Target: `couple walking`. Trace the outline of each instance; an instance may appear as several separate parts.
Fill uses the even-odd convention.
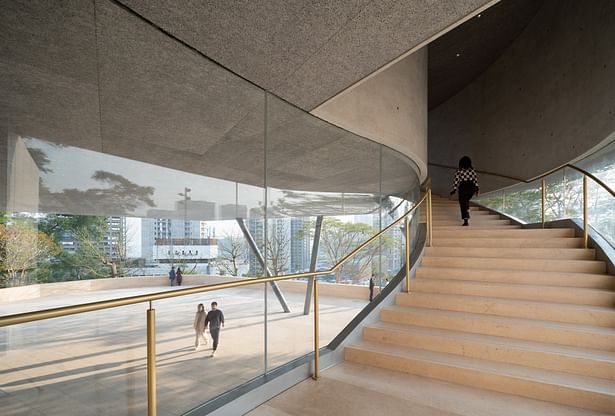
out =
[[[224,316],[222,311],[216,306],[218,306],[217,302],[212,302],[210,311],[205,314],[205,309],[203,304],[198,304],[194,322],[194,328],[196,333],[195,346],[195,350],[199,350],[201,346],[201,341],[205,346],[208,342],[205,334],[208,324],[209,326],[210,334],[213,340],[213,350],[211,356],[214,357],[218,346],[219,340],[220,328],[224,326]]]

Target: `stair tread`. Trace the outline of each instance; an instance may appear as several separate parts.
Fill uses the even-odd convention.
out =
[[[511,256],[532,259],[558,259],[568,256],[584,256],[584,258],[575,258],[569,260],[594,260],[595,254],[595,249],[577,248],[549,248],[531,247],[527,248],[523,247],[449,247],[435,246],[426,248],[425,255],[429,257],[449,257],[453,258],[462,257],[466,258],[483,257],[490,254],[489,258],[515,258]],[[498,254],[502,255],[503,252],[510,253],[510,257],[495,257],[494,254]],[[537,256],[535,257],[526,257],[528,256]]]
[[[471,270],[472,271],[489,274],[500,273],[506,274],[507,273],[521,273],[526,275],[532,273],[537,274],[556,275],[560,276],[561,275],[569,277],[576,277],[583,280],[589,276],[597,276],[611,278],[615,278],[615,276],[603,273],[584,273],[574,272],[552,271],[542,271],[520,270],[491,269],[481,269],[477,268],[467,269],[460,269],[453,267],[447,267],[428,265],[421,265],[420,268],[423,269],[437,270],[448,271],[453,270],[458,271],[461,273],[466,273]]]
[[[417,307],[407,306],[393,305],[384,309],[396,312],[409,312],[431,316],[439,315],[466,318],[479,321],[495,321],[503,323],[530,325],[540,327],[546,327],[564,330],[570,330],[590,334],[615,336],[615,328],[611,328],[591,325],[578,324],[544,320],[521,318],[510,317],[495,315],[491,315],[469,312],[464,312]]]
[[[615,290],[579,287],[571,286],[560,286],[544,285],[520,283],[505,283],[485,281],[446,279],[431,279],[427,277],[418,277],[413,281],[422,280],[436,280],[443,285],[452,284],[458,284],[479,287],[488,287],[499,288],[506,292],[507,289],[524,288],[531,288],[537,291],[546,290],[565,290],[580,294],[579,297],[583,297],[583,294],[615,294]],[[421,292],[424,293],[432,293],[430,292]]]
[[[530,261],[551,262],[555,262],[559,263],[564,262],[570,262],[601,263],[605,262],[601,260],[589,259],[544,259],[540,258],[522,259],[502,257],[478,257],[471,256],[465,257],[443,256],[435,256],[426,256],[430,259],[439,260],[439,259],[446,260],[483,260],[487,262],[501,261],[505,261],[509,262],[511,261],[523,263],[524,262]]]
[[[521,229],[521,225],[507,224],[496,224],[480,223],[472,223],[467,229],[471,228],[477,230],[489,230],[493,229],[500,230],[502,229],[507,230],[516,230]],[[438,225],[434,223],[433,226],[434,231],[437,230],[447,231],[456,230],[462,227],[461,230],[466,229],[466,227],[463,227],[460,220],[460,225]]]
[[[361,350],[430,362],[489,373],[497,375],[502,375],[576,389],[615,397],[615,386],[612,381],[604,379],[529,367],[513,364],[490,361],[450,354],[411,348],[369,341],[361,341],[348,347]]]
[[[468,301],[488,302],[523,307],[529,306],[540,307],[554,307],[564,309],[569,309],[571,314],[575,310],[606,313],[615,315],[615,309],[603,306],[574,304],[551,302],[543,302],[528,300],[523,300],[502,298],[482,296],[457,294],[447,294],[424,292],[414,292],[409,294],[405,293],[398,294],[397,296],[405,296],[426,297],[444,299],[460,299]]]
[[[540,342],[482,334],[478,334],[442,329],[424,327],[379,321],[366,327],[371,328],[375,328],[398,332],[412,332],[427,335],[431,335],[453,339],[476,342],[483,344],[492,344],[540,352],[557,354],[601,361],[615,364],[615,352],[582,348],[557,344]]]

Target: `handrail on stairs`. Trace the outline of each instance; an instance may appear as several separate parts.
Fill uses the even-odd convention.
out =
[[[76,314],[129,305],[140,303],[149,302],[147,313],[147,378],[148,416],[156,416],[156,356],[155,311],[152,307],[153,301],[225,289],[300,278],[313,277],[314,315],[314,361],[313,378],[318,379],[320,374],[319,361],[319,314],[318,281],[317,277],[333,273],[338,270],[353,257],[370,244],[404,220],[405,246],[405,275],[405,290],[409,292],[410,274],[410,223],[409,216],[425,203],[427,207],[427,246],[431,246],[432,238],[432,190],[428,188],[419,202],[390,224],[362,243],[332,266],[329,270],[308,272],[252,279],[243,279],[231,282],[227,282],[181,289],[112,299],[9,315],[0,316],[0,327],[3,327]]]
[[[569,168],[575,170],[583,175],[583,234],[584,248],[588,247],[589,224],[588,217],[588,177],[592,180],[606,191],[613,197],[615,197],[615,191],[611,188],[599,178],[584,169],[569,163],[556,167],[544,173],[526,180],[505,175],[477,170],[476,172],[501,177],[508,179],[515,180],[521,183],[531,183],[541,179],[541,222],[543,229],[545,225],[546,186],[545,178],[563,169]],[[439,167],[451,169],[457,169],[456,167],[434,163],[429,163],[429,165]]]

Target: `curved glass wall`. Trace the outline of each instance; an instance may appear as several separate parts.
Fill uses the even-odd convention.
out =
[[[417,165],[400,153],[339,128],[306,113],[228,71],[109,0],[64,3],[24,2],[6,4],[0,19],[1,50],[0,105],[0,288],[0,315],[174,288],[168,278],[171,267],[183,270],[183,285],[201,285],[237,279],[326,269],[405,212],[419,199]],[[310,351],[312,342],[306,279],[225,291],[158,302],[158,350],[160,410],[182,412]],[[112,330],[124,321],[125,308],[0,329],[1,351],[9,360],[2,359],[0,373],[10,376],[10,383],[1,386],[0,407],[16,414],[66,414],[66,409],[94,406],[99,414],[142,414],[145,386],[143,345]],[[399,226],[371,244],[337,274],[321,278],[321,345],[326,345],[369,301],[370,278],[374,284],[374,297],[403,268],[405,240]],[[193,351],[193,321],[196,304],[217,300],[228,318],[219,359],[211,360]],[[88,341],[89,355],[74,357],[75,345],[46,335],[60,329],[70,338],[71,324],[93,317],[76,335]],[[92,378],[106,395],[95,399],[79,392]],[[107,409],[115,394],[126,398]],[[412,230],[417,228],[419,215],[414,215]],[[290,312],[283,312],[281,293]],[[315,225],[323,223],[318,240]],[[55,354],[30,354],[33,349]],[[118,380],[128,387],[112,388]],[[220,374],[203,381],[203,374]]]
[[[553,173],[545,178],[545,221],[551,221],[568,218],[583,218],[583,174],[573,169],[565,168]],[[525,223],[536,223],[541,221],[541,180],[519,184],[481,195],[476,201],[481,204],[499,211],[516,218]],[[588,218],[590,226],[600,233],[615,248],[615,199],[605,190],[588,177]],[[594,175],[612,189],[615,189],[615,141],[611,141],[593,153],[573,163],[575,165]]]

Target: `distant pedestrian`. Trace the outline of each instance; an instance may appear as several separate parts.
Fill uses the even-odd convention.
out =
[[[206,324],[206,315],[205,310],[203,304],[198,304],[193,326],[194,326],[196,336],[195,339],[195,351],[199,350],[201,346],[201,343],[206,346],[208,342],[205,334]]]
[[[171,269],[169,272],[169,274],[170,286],[174,286],[176,277],[176,273],[175,268],[173,265]]]
[[[458,190],[458,198],[460,207],[461,215],[463,221],[463,226],[468,226],[470,217],[469,210],[469,203],[473,195],[479,196],[479,187],[476,174],[473,168],[471,159],[466,155],[459,160],[459,167],[455,174],[453,190],[449,193],[452,195]]]
[[[178,286],[181,286],[183,277],[183,275],[180,267],[178,266],[176,273],[176,281]]]
[[[372,275],[369,281],[369,301],[372,302],[373,300],[373,296],[374,292],[375,282],[374,275]]]
[[[205,326],[209,325],[210,334],[213,340],[213,350],[211,356],[213,357],[215,356],[219,341],[220,328],[224,326],[224,316],[222,311],[216,307],[218,306],[217,302],[211,302],[211,310],[207,314],[205,322]]]

